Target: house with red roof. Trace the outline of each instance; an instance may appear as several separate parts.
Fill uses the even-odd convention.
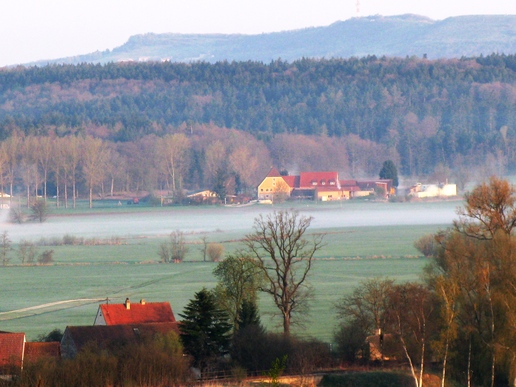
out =
[[[122,345],[140,344],[159,335],[166,335],[172,332],[179,335],[179,328],[170,304],[166,302],[147,302],[143,299],[136,303],[131,303],[128,297],[123,304],[108,303],[99,305],[93,326],[67,326],[61,341],[61,353],[63,358],[73,358],[86,346],[91,345],[107,351],[116,352]]]
[[[25,333],[16,333],[0,331],[0,377],[4,379],[10,379],[13,375],[18,374],[25,364],[36,362],[42,359],[51,358],[60,358],[60,342],[27,342]]]
[[[17,373],[22,369],[24,357],[26,338],[24,333],[13,333],[0,331],[0,375],[7,377]]]
[[[115,325],[75,326],[67,326],[64,332],[61,342],[61,353],[63,358],[70,359],[76,357],[79,352],[84,348],[89,346],[113,353],[115,353],[121,348],[128,345],[136,345],[141,344],[153,339],[159,335],[166,335],[172,332],[179,335],[179,330],[177,322],[159,322],[157,323],[129,324]]]
[[[289,198],[298,181],[295,176],[282,176],[276,168],[272,167],[258,187],[258,192],[257,196],[259,201],[270,201],[271,203],[279,198]]]
[[[392,180],[381,179],[373,180],[340,180],[337,171],[322,171],[302,172],[298,175],[293,176],[280,174],[277,169],[271,168],[269,172],[258,187],[258,200],[272,202],[280,198],[293,198],[319,200],[323,201],[346,200],[354,197],[367,196],[379,192],[383,192],[387,195],[394,194],[394,190],[392,184]]]
[[[100,304],[94,323],[94,325],[118,325],[137,324],[160,323],[176,323],[175,317],[169,302],[147,302],[143,299],[138,303],[133,303],[127,298],[123,304]]]

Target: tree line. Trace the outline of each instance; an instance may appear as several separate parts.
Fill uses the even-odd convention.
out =
[[[0,138],[6,138],[16,131],[34,135],[44,135],[52,132],[60,136],[81,132],[115,141],[133,141],[151,133],[160,136],[179,126],[206,125],[240,130],[265,141],[273,141],[278,134],[355,138],[387,149],[403,175],[414,176],[431,173],[439,163],[453,169],[476,163],[478,159],[487,159],[497,172],[513,168],[515,157],[514,148],[516,56],[494,54],[486,57],[439,60],[376,57],[318,60],[304,59],[289,63],[279,60],[266,64],[258,62],[182,63],[131,63],[99,65],[87,64],[5,69],[0,72]]]
[[[339,170],[343,179],[352,175],[377,176],[388,153],[387,149],[354,136],[335,140],[328,137],[322,139],[301,135],[278,135],[273,142],[267,143],[245,132],[209,126],[193,125],[189,128],[182,127],[160,136],[148,135],[137,140],[126,142],[116,142],[84,134],[60,136],[53,135],[37,136],[17,132],[0,143],[0,190],[9,196],[12,204],[14,194],[25,198],[24,203],[41,215],[46,215],[46,208],[35,200],[40,196],[45,204],[50,196],[55,199],[56,207],[75,207],[78,196],[89,199],[90,208],[94,199],[114,197],[118,194],[143,196],[149,193],[154,204],[162,204],[158,195],[164,195],[178,204],[184,201],[186,192],[207,189],[214,191],[222,201],[228,195],[240,195],[255,196],[255,189],[272,165],[292,167],[302,171],[315,170]]]

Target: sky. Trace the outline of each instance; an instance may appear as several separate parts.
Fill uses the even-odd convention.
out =
[[[123,44],[133,35],[145,33],[228,33],[258,34],[329,25],[337,21],[373,15],[398,15],[410,13],[429,17],[435,20],[441,20],[448,17],[464,15],[516,15],[516,0],[357,0],[326,0],[28,0],[3,0],[0,15],[0,67],[40,60],[53,59],[111,49]]]

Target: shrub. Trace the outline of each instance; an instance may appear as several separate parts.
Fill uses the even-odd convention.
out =
[[[9,221],[12,223],[16,223],[20,224],[25,222],[27,217],[27,216],[20,206],[12,206],[9,211]]]
[[[224,247],[222,244],[216,243],[209,243],[207,247],[207,254],[210,260],[214,262],[216,262],[220,261],[224,251]]]
[[[46,250],[38,256],[38,263],[43,264],[49,264],[53,262],[53,258],[54,250]]]
[[[432,234],[427,234],[425,235],[424,235],[414,242],[414,247],[419,251],[426,257],[429,257],[433,255],[435,250],[435,243],[436,245],[435,236]]]
[[[47,204],[44,200],[39,199],[34,201],[30,208],[31,212],[31,217],[30,215],[31,220],[35,221],[39,221],[41,223],[47,220],[49,214],[49,210]]]

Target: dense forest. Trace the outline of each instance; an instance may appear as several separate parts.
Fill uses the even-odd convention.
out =
[[[101,138],[119,148],[127,147],[150,136],[160,137],[181,133],[193,140],[201,128],[205,141],[210,142],[214,131],[243,132],[250,134],[267,152],[258,159],[265,170],[272,165],[294,172],[312,169],[334,169],[349,177],[376,176],[382,161],[392,158],[404,176],[426,176],[440,170],[456,171],[457,177],[481,165],[487,174],[513,172],[516,157],[516,55],[493,55],[485,57],[439,60],[375,57],[319,60],[305,59],[290,63],[280,60],[265,64],[260,62],[178,63],[124,63],[101,65],[86,64],[4,69],[0,70],[0,139],[5,140],[14,134],[61,137],[80,134]],[[194,143],[190,155],[201,171],[206,149]]]

